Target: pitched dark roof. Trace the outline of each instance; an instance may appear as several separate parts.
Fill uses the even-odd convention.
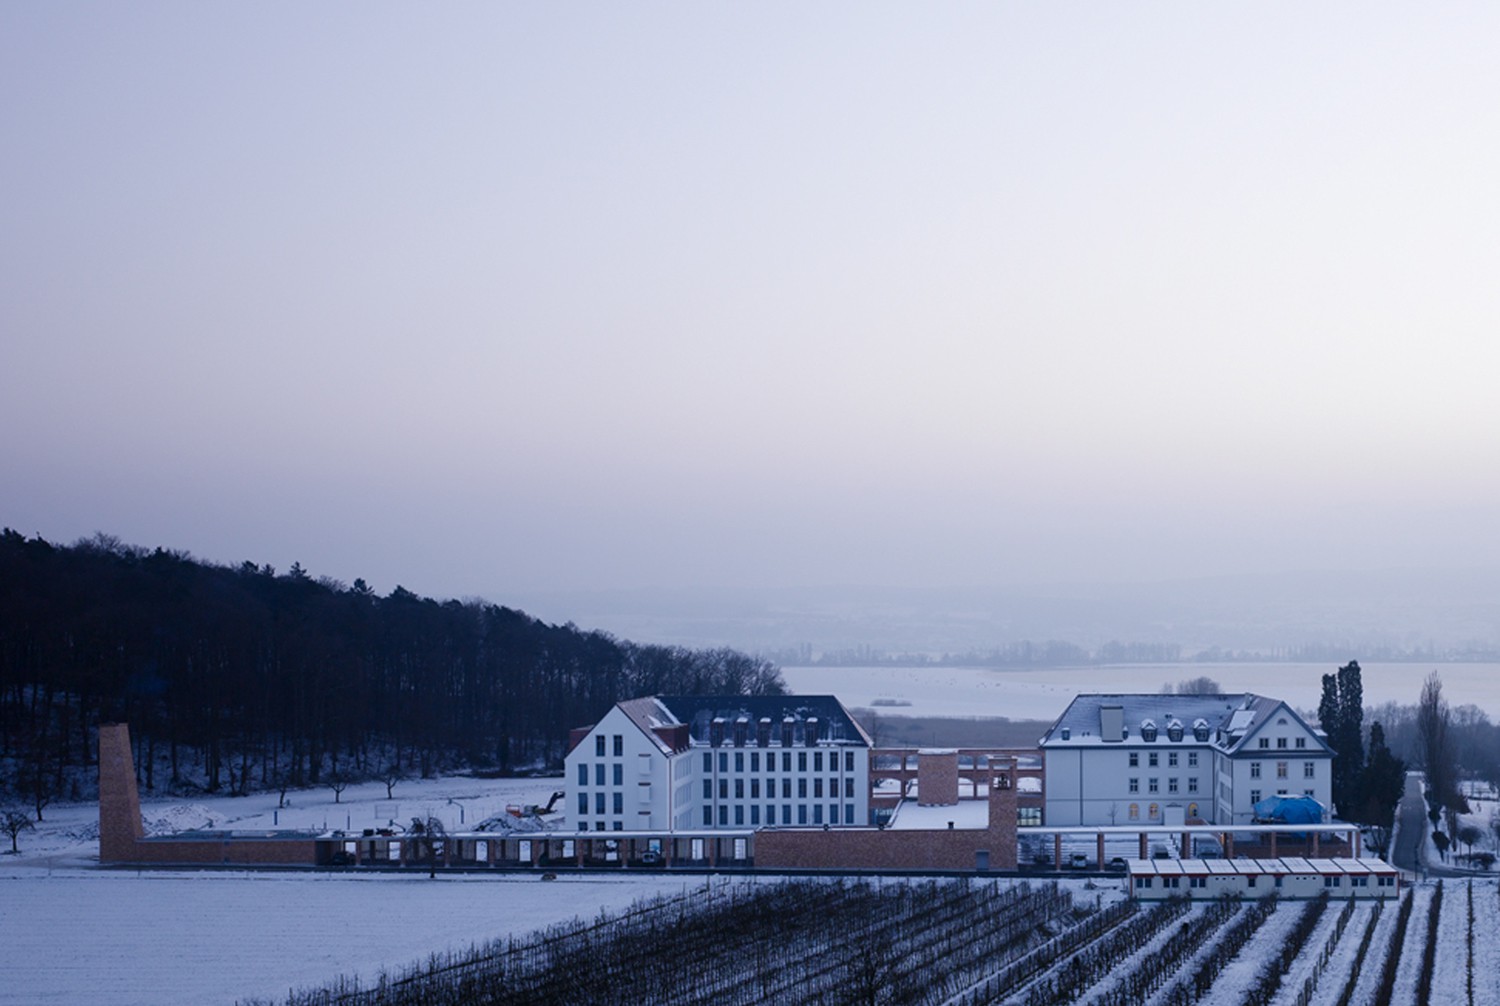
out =
[[[761,719],[770,719],[774,737],[779,739],[783,721],[792,719],[798,743],[802,741],[804,724],[815,717],[819,722],[818,735],[822,743],[872,746],[871,739],[838,699],[833,695],[731,696],[660,696],[655,700],[680,722],[689,725],[693,743],[709,743],[709,728],[714,719],[723,719],[728,728],[741,718],[746,719],[753,738],[755,726]]]

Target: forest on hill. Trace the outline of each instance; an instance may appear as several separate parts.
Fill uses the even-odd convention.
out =
[[[620,698],[650,694],[779,694],[785,690],[777,666],[736,651],[640,645],[568,625],[549,625],[516,610],[489,603],[432,600],[398,586],[384,597],[357,578],[352,585],[309,575],[297,564],[285,573],[249,562],[233,567],[200,561],[183,552],[130,546],[103,534],[64,547],[7,529],[0,533],[0,787],[40,807],[55,796],[76,796],[95,759],[93,728],[101,721],[128,721],[146,788],[200,785],[210,791],[297,787],[353,778],[429,774],[441,767],[463,765],[502,773],[561,765],[570,728],[593,723]]]

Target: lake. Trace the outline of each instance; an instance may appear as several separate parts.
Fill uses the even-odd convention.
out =
[[[942,667],[782,667],[787,686],[797,694],[834,694],[848,707],[869,707],[892,716],[997,717],[1053,721],[1075,695],[1084,692],[1159,692],[1164,684],[1205,676],[1217,681],[1225,693],[1252,692],[1285,700],[1301,711],[1316,711],[1321,695],[1321,676],[1338,670],[1336,664],[1284,663],[1189,663],[1014,669]],[[1366,707],[1390,701],[1415,705],[1425,677],[1435,669],[1443,681],[1443,694],[1451,706],[1476,704],[1494,719],[1500,719],[1500,663],[1360,663]]]

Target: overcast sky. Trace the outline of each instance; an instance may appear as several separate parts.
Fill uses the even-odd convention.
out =
[[[1476,4],[752,3],[9,3],[0,15],[0,523],[63,543],[98,530],[220,561],[250,560],[430,594],[512,601],[539,590],[653,585],[968,584],[1500,562],[1500,5]]]

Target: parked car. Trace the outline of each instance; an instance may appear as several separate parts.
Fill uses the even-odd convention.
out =
[[[640,855],[638,861],[640,866],[647,867],[660,867],[665,865],[665,861],[662,853],[656,850],[647,850]]]
[[[1126,872],[1128,868],[1127,862],[1124,858],[1116,856],[1110,859],[1105,867],[1112,872]]]
[[[1069,858],[1068,863],[1069,869],[1080,870],[1084,870],[1090,868],[1090,863],[1088,858],[1085,854],[1079,853],[1074,853]]]

